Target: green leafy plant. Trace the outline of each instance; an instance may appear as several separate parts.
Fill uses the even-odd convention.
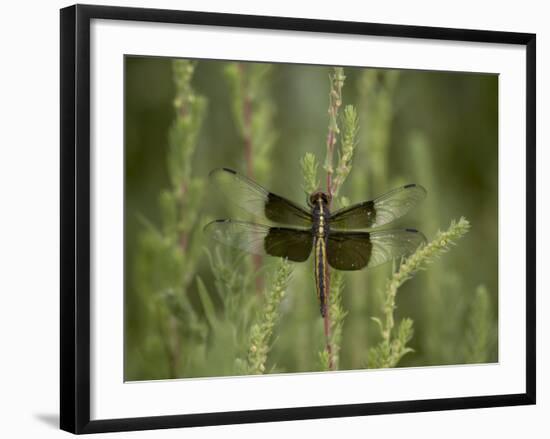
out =
[[[260,374],[266,372],[266,367],[267,357],[271,347],[270,343],[272,338],[275,326],[279,318],[279,307],[284,297],[290,280],[291,270],[291,264],[283,258],[278,264],[277,270],[270,288],[265,294],[265,303],[260,314],[250,330],[250,346],[248,354],[248,372],[252,374]]]
[[[208,158],[201,162],[197,149],[204,146],[202,126],[212,128],[211,107],[203,95],[209,90],[201,75],[194,75],[201,63],[179,60],[171,62],[173,78],[173,119],[168,132],[165,187],[158,196],[158,216],[141,217],[134,271],[134,286],[147,311],[142,323],[148,328],[138,347],[131,348],[133,377],[144,379],[232,375],[362,368],[382,368],[406,365],[488,362],[498,357],[495,304],[489,289],[479,284],[486,279],[466,279],[452,258],[439,260],[470,229],[467,219],[452,222],[448,230],[435,233],[441,221],[451,221],[440,213],[446,199],[439,192],[437,159],[421,127],[407,133],[398,153],[415,157],[410,166],[404,161],[405,171],[429,189],[428,201],[418,212],[422,230],[434,238],[409,257],[390,265],[354,273],[331,270],[328,286],[326,319],[320,319],[314,292],[312,263],[295,264],[281,259],[259,259],[229,247],[206,244],[201,227],[211,219],[205,211],[211,201],[206,192]],[[395,120],[403,125],[396,100],[405,73],[391,70],[333,68],[329,70],[328,97],[328,126],[318,135],[327,137],[320,142],[322,152],[304,147],[294,155],[278,154],[274,146],[283,128],[275,130],[289,108],[272,90],[274,79],[289,88],[285,76],[279,76],[279,66],[251,63],[224,63],[215,73],[226,77],[215,86],[225,90],[224,112],[224,123],[232,127],[233,138],[239,140],[231,151],[243,165],[241,171],[268,188],[288,178],[288,187],[299,187],[299,182],[288,174],[272,172],[291,163],[299,164],[303,190],[307,195],[319,190],[332,194],[332,210],[349,205],[349,197],[359,201],[405,183],[400,180],[403,169],[391,166]],[[229,203],[227,217],[234,217]]]
[[[488,290],[483,284],[476,288],[476,292],[471,304],[467,312],[467,316],[468,328],[465,336],[466,338],[464,357],[467,363],[484,363],[490,361],[491,353],[496,350],[497,338],[497,332],[495,329],[495,316],[493,315],[490,296]]]
[[[394,331],[395,323],[394,313],[397,293],[399,288],[419,271],[424,269],[437,258],[450,249],[470,228],[469,222],[463,217],[457,222],[452,222],[448,230],[444,232],[438,232],[435,238],[426,245],[421,247],[412,255],[404,260],[388,281],[385,290],[384,315],[383,320],[373,316],[374,321],[378,324],[383,339],[376,347],[369,349],[368,364],[370,368],[380,368],[395,367],[401,358],[407,353],[413,350],[407,346],[413,335],[413,321],[407,317],[400,322],[396,332]]]
[[[244,157],[246,165],[246,174],[252,178],[265,178],[270,175],[270,155],[277,137],[273,122],[275,108],[269,93],[269,85],[272,69],[269,64],[246,63],[228,63],[225,69],[226,76],[231,92],[232,115],[243,143]]]
[[[142,217],[143,230],[140,240],[140,257],[137,264],[137,285],[142,292],[142,296],[150,298],[149,302],[157,324],[157,334],[169,360],[167,376],[173,378],[178,377],[184,369],[187,356],[183,340],[189,338],[205,339],[205,327],[196,314],[189,299],[189,289],[194,277],[202,245],[200,202],[204,192],[204,180],[193,176],[192,165],[198,137],[206,110],[206,99],[196,94],[191,85],[195,63],[184,60],[175,60],[172,64],[176,94],[173,103],[175,116],[169,134],[169,146],[166,164],[170,181],[170,188],[162,191],[159,198],[161,221],[160,228],[154,225],[148,220]]]

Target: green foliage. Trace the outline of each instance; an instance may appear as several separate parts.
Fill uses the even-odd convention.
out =
[[[339,108],[342,106],[342,90],[346,78],[342,67],[335,67],[333,73],[329,75],[330,84],[329,99],[329,107],[328,111],[329,119],[327,139],[327,145],[324,169],[326,171],[328,179],[328,184],[327,191],[331,192],[331,177],[334,172],[333,163],[333,158],[334,148],[337,142],[337,137],[340,132],[338,121]]]
[[[496,211],[496,175],[491,161],[497,142],[483,133],[498,132],[498,118],[491,124],[483,105],[499,93],[484,76],[463,75],[458,82],[450,75],[376,69],[330,68],[328,94],[325,67],[207,61],[198,62],[155,60],[156,65],[168,66],[168,76],[158,78],[158,71],[129,67],[129,97],[144,95],[140,105],[130,100],[127,108],[125,260],[127,264],[125,378],[131,380],[348,369],[443,364],[496,361],[497,350]],[[332,209],[377,196],[400,184],[418,182],[428,188],[428,199],[395,227],[416,227],[434,239],[407,260],[397,262],[393,273],[388,265],[358,272],[330,271],[328,339],[324,335],[324,320],[319,316],[311,261],[299,265],[266,257],[259,262],[246,253],[204,242],[202,228],[212,217],[244,219],[207,186],[206,174],[216,166],[232,166],[277,193],[299,202],[303,194],[321,190],[333,193]],[[476,225],[471,237],[443,259],[434,260],[453,245],[458,235],[444,235],[451,230],[466,232],[468,223],[461,219],[450,230],[436,235],[437,227],[464,213]],[[160,97],[172,113],[169,119],[155,103]],[[154,61],[136,57],[135,65],[150,66]],[[437,101],[448,96],[450,103]],[[465,126],[464,118],[474,119]]]
[[[412,337],[413,321],[405,318],[398,327],[397,334],[393,334],[395,323],[394,313],[396,306],[396,297],[398,289],[409,280],[420,270],[424,270],[430,264],[457,243],[455,242],[468,232],[471,224],[463,217],[457,222],[452,222],[448,230],[444,232],[438,232],[435,238],[426,245],[420,247],[400,264],[399,268],[387,282],[384,294],[385,300],[383,308],[384,317],[383,321],[379,318],[372,318],[378,324],[383,341],[376,347],[370,349],[368,356],[369,367],[395,367],[400,359],[407,353],[412,351],[407,347],[407,343]]]
[[[313,153],[307,152],[300,161],[300,165],[302,173],[303,179],[302,185],[304,192],[308,195],[315,192],[319,189],[319,180],[317,174],[318,167],[318,163],[316,157]]]
[[[195,63],[185,60],[175,60],[173,64],[174,78],[176,89],[176,96],[174,100],[174,107],[176,115],[169,133],[169,153],[167,159],[167,164],[171,181],[175,193],[181,197],[187,189],[185,185],[191,183],[192,158],[196,147],[198,135],[203,121],[206,108],[206,102],[205,98],[196,94],[191,85],[191,81],[195,67]]]
[[[357,112],[354,106],[348,105],[344,108],[343,119],[344,133],[342,138],[340,150],[338,152],[339,158],[335,173],[332,189],[332,193],[335,198],[338,194],[340,189],[344,182],[347,178],[351,170],[352,160],[354,151],[357,145],[357,135],[359,130]]]
[[[282,259],[279,263],[271,288],[266,293],[266,298],[265,303],[257,319],[258,320],[252,327],[250,333],[250,346],[248,354],[248,372],[251,374],[263,374],[266,370],[267,357],[271,347],[270,344],[275,326],[279,318],[279,306],[285,295],[291,275],[291,264],[287,261]]]
[[[347,193],[356,201],[373,198],[402,183],[394,180],[396,157],[391,157],[392,139],[397,131],[394,125],[396,110],[396,97],[401,75],[399,71],[382,69],[363,69],[358,75],[354,92],[358,96],[357,107],[357,117],[361,135],[357,139],[357,153],[354,158],[354,172],[350,173]],[[344,348],[350,352],[351,364],[356,368],[364,366],[364,349],[379,341],[375,328],[364,316],[373,314],[372,310],[381,308],[384,299],[380,294],[391,267],[387,266],[361,272],[353,276],[349,286],[351,291],[361,291],[361,293],[351,295],[349,306],[349,323],[346,330],[355,335],[353,340],[344,338]],[[398,157],[402,157],[407,163],[399,174],[409,169],[412,163],[418,163],[416,156],[407,154],[402,145],[398,143]],[[431,197],[432,186],[425,184],[429,191],[428,197]],[[341,206],[346,200],[341,198]],[[420,227],[424,231],[424,221]],[[438,214],[433,217],[438,221]],[[425,208],[425,202],[420,208]]]
[[[365,138],[365,146],[368,151],[368,159],[366,163],[366,173],[375,190],[381,192],[385,190],[388,184],[390,139],[392,132],[391,128],[394,116],[394,97],[401,73],[397,70],[388,70],[366,69],[361,76],[359,84],[359,91],[363,105],[361,125],[368,134]]]
[[[220,247],[216,247],[213,251],[207,250],[211,273],[214,278],[214,288],[209,290],[203,283],[201,278],[198,278],[198,291],[203,314],[208,324],[206,343],[195,345],[194,350],[201,353],[197,357],[191,376],[203,376],[206,370],[207,374],[238,375],[247,373],[245,354],[247,349],[247,342],[248,336],[258,304],[256,297],[251,291],[251,279],[248,273],[248,265],[242,255],[236,254],[233,250]]]
[[[231,92],[232,104],[232,113],[244,146],[244,156],[246,163],[246,171],[249,176],[266,176],[270,174],[270,154],[277,137],[273,122],[275,108],[269,93],[269,86],[272,69],[269,64],[242,63],[230,63],[225,67],[225,72]]]
[[[191,85],[195,64],[187,61],[174,61],[175,101],[176,117],[169,132],[168,171],[172,187],[162,192],[160,198],[160,209],[163,226],[160,231],[143,219],[146,228],[142,235],[141,255],[137,270],[140,279],[137,283],[145,294],[158,296],[153,302],[159,327],[158,337],[163,342],[169,365],[168,377],[216,375],[235,375],[249,373],[261,373],[265,370],[272,332],[278,315],[278,306],[290,277],[290,264],[285,261],[280,263],[272,288],[267,292],[264,304],[252,293],[254,277],[259,273],[253,271],[248,257],[229,248],[217,247],[205,251],[210,267],[210,288],[196,270],[203,247],[201,228],[196,226],[207,221],[200,215],[204,194],[204,179],[192,178],[192,160],[201,123],[206,106],[205,99],[195,93]],[[271,126],[272,108],[265,104],[265,87],[261,81],[269,69],[230,64],[225,72],[233,87],[233,106],[235,118],[244,142],[246,158],[254,169],[265,167],[274,136]],[[196,296],[194,300],[189,291],[193,285]]]
[[[496,347],[496,339],[497,333],[495,329],[496,323],[492,310],[489,293],[484,285],[477,286],[475,295],[468,310],[467,329],[465,336],[466,340],[464,358],[467,363],[484,363],[490,361],[491,353]]]
[[[169,132],[169,146],[167,160],[167,167],[172,187],[161,192],[159,201],[162,226],[158,228],[142,217],[143,228],[139,243],[140,247],[136,273],[138,279],[136,283],[143,297],[147,297],[157,321],[157,335],[169,358],[167,374],[173,378],[179,376],[186,354],[182,340],[188,338],[203,340],[205,335],[205,327],[195,313],[189,298],[188,289],[193,279],[202,244],[199,223],[200,201],[203,195],[204,186],[202,180],[192,177],[192,164],[198,136],[206,110],[206,100],[195,93],[191,85],[195,64],[184,60],[176,60],[172,63],[175,86],[175,96],[174,103],[175,117]]]
[[[347,314],[343,307],[342,299],[345,284],[342,272],[336,271],[331,271],[329,305],[330,325],[329,342],[331,346],[331,359],[326,349],[319,353],[321,364],[321,369],[326,371],[339,369],[339,353],[341,344],[344,321]]]
[[[368,368],[387,368],[396,366],[404,355],[415,350],[407,346],[409,342],[412,339],[414,331],[413,330],[413,321],[409,318],[404,318],[399,324],[395,336],[389,340],[385,340],[369,350],[368,353]],[[380,325],[382,325],[381,321],[377,319],[375,321]]]

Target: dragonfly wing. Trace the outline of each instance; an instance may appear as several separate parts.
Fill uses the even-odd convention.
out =
[[[414,229],[396,229],[387,231],[367,232],[331,232],[328,239],[327,256],[329,264],[335,269],[344,270],[358,270],[368,267],[373,267],[384,263],[413,253],[418,247],[426,242],[424,235]]]
[[[229,220],[215,220],[205,226],[205,231],[212,239],[225,245],[240,249],[253,254],[281,257],[297,262],[302,262],[308,259],[312,249],[313,237],[310,230],[281,227],[272,227],[248,222]]]
[[[232,170],[225,168],[219,168],[213,170],[210,174],[210,179],[223,194],[228,199],[242,209],[255,216],[267,219],[276,223],[304,227],[311,227],[312,221],[311,214],[301,206],[285,198],[268,191],[258,184],[246,177]]]
[[[418,203],[425,198],[427,192],[424,187],[414,184],[409,184],[393,190],[373,200],[363,202],[338,210],[331,215],[330,224],[333,229],[354,229],[375,228],[389,223],[404,215],[412,209]]]

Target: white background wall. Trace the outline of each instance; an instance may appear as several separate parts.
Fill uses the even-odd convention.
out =
[[[67,434],[57,430],[58,414],[58,337],[59,235],[58,230],[59,120],[58,116],[59,94],[59,8],[71,4],[63,1],[27,1],[3,3],[0,24],[0,263],[0,437],[56,438]],[[538,205],[538,273],[543,274],[550,262],[545,246],[550,247],[548,199],[550,154],[542,145],[548,145],[550,88],[547,79],[550,75],[550,16],[543,1],[502,2],[465,0],[449,3],[428,0],[359,2],[350,0],[301,2],[285,0],[262,2],[248,0],[128,1],[91,1],[87,3],[287,16],[527,32],[537,33]],[[212,438],[220,437],[263,438],[308,435],[319,437],[406,437],[417,438],[520,437],[528,433],[531,438],[550,438],[550,382],[544,370],[549,364],[549,325],[545,317],[550,311],[546,296],[550,291],[550,281],[539,274],[538,285],[538,406],[366,417],[117,434],[112,437],[167,437]]]

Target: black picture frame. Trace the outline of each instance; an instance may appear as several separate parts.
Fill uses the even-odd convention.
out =
[[[536,250],[535,222],[536,210],[535,165],[536,121],[536,34],[352,22],[167,10],[81,5],[74,5],[61,10],[60,28],[61,140],[60,150],[61,172],[61,227],[60,352],[60,429],[79,434],[105,432],[246,423],[411,412],[536,404],[535,278]],[[314,32],[428,39],[522,45],[526,47],[526,156],[527,162],[526,257],[526,392],[517,394],[322,406],[215,413],[188,414],[120,419],[90,420],[90,413],[90,133],[90,22],[94,19],[120,20]]]

